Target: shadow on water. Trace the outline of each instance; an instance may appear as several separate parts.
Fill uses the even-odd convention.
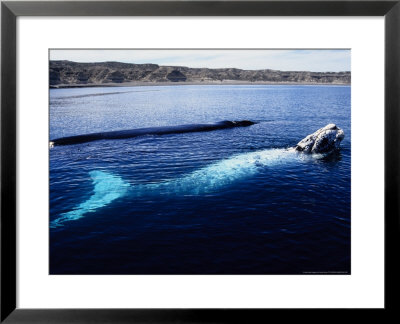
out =
[[[338,162],[342,160],[342,154],[340,150],[336,150],[325,156],[321,159],[319,160],[323,162],[333,163]]]

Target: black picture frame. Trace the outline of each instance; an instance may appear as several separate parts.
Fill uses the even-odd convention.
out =
[[[399,271],[400,241],[399,167],[400,145],[400,0],[388,1],[335,1],[331,0],[299,1],[286,1],[262,0],[256,1],[87,1],[6,1],[1,3],[1,314],[0,321],[7,323],[152,323],[242,322],[254,322],[267,321],[273,315],[280,315],[280,321],[287,319],[287,313],[309,321],[324,320],[320,315],[339,320],[343,315],[352,313],[373,320],[384,321],[386,316],[393,316],[398,310]],[[16,309],[17,290],[16,283],[16,162],[16,138],[17,134],[16,123],[16,19],[20,16],[384,16],[385,20],[385,266],[385,309],[335,309],[169,309]]]

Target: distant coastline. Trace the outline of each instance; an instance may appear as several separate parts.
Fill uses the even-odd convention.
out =
[[[321,86],[349,86],[352,84],[346,83],[321,83],[299,82],[266,82],[232,81],[223,81],[221,82],[179,82],[181,83],[173,82],[135,82],[113,83],[102,83],[94,84],[96,83],[86,84],[68,84],[50,85],[50,89],[80,88],[85,88],[110,87],[130,87],[153,86],[174,86],[197,85],[298,85]]]
[[[49,72],[49,88],[107,87],[161,86],[180,85],[351,85],[351,75],[350,71],[338,72],[283,71],[264,69],[266,70],[244,70],[232,68],[215,69],[203,68],[193,68],[178,66],[160,66],[156,64],[134,64],[115,62],[87,63],[80,63],[69,61],[50,61]]]

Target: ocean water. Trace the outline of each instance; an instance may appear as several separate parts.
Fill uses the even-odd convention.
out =
[[[199,133],[174,134],[159,136],[151,135],[128,139],[104,140],[50,148],[50,213],[49,217],[50,253],[50,274],[306,274],[313,273],[350,274],[351,190],[351,88],[346,86],[238,85],[125,87],[50,89],[50,139],[94,132],[200,123],[212,123],[225,120],[253,120],[257,125]],[[345,136],[339,152],[325,157],[294,153],[287,150],[304,137],[329,123],[334,123],[344,130]]]

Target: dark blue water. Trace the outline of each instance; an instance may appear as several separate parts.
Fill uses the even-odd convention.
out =
[[[350,174],[351,156],[350,103],[351,87],[345,86],[164,86],[119,88],[50,89],[50,138],[104,131],[160,126],[248,119],[259,123],[253,126],[208,132],[144,137],[120,140],[105,140],[50,149],[50,274],[267,274],[350,273]],[[328,123],[336,123],[345,133],[340,152],[324,158],[315,158],[287,155],[283,151]],[[257,163],[250,163],[254,157],[258,158]]]

